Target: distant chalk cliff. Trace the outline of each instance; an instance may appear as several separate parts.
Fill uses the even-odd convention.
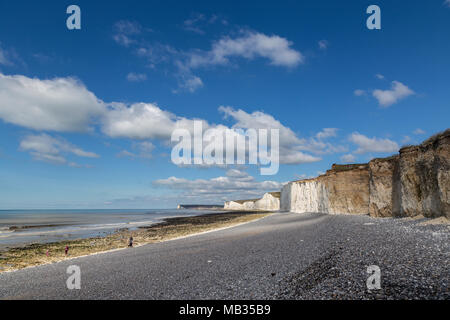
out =
[[[280,192],[270,192],[265,194],[261,199],[235,200],[225,202],[224,209],[229,210],[251,210],[274,211],[278,211],[280,208]]]

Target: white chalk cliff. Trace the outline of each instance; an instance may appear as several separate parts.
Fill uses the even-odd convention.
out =
[[[238,200],[228,201],[224,205],[224,209],[229,210],[246,210],[269,211],[278,211],[280,208],[280,192],[268,192],[270,193],[265,193],[261,199]]]

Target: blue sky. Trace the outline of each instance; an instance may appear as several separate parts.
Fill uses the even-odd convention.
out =
[[[253,197],[278,189],[283,182],[314,176],[325,171],[334,163],[364,162],[395,153],[401,145],[419,143],[430,135],[447,128],[449,119],[450,29],[450,2],[442,0],[430,1],[243,1],[75,1],[18,1],[0,3],[0,189],[0,209],[23,208],[170,208],[179,203],[220,203],[227,199]],[[222,125],[231,128],[280,128],[281,165],[277,176],[260,176],[258,168],[250,165],[235,167],[178,167],[171,162],[170,131],[177,126],[190,125],[193,119],[201,119],[211,127]],[[81,8],[81,30],[68,30],[66,8],[75,3]],[[366,8],[375,3],[381,8],[381,30],[368,30]]]

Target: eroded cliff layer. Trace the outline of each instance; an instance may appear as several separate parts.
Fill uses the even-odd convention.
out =
[[[355,165],[335,165],[323,175],[316,178],[291,182],[284,186],[281,193],[281,210],[297,212],[320,212],[334,214],[363,214],[367,213],[369,198],[369,173],[367,164],[359,164]]]
[[[369,214],[376,217],[401,217],[422,215],[432,218],[442,216],[450,217],[450,128],[444,132],[434,136],[417,146],[404,147],[400,150],[398,155],[387,158],[375,159],[366,164],[356,165],[335,165],[325,174],[313,179],[290,182],[283,187],[281,194],[281,210],[297,212],[319,212],[335,214]]]
[[[443,215],[450,218],[450,129],[443,133],[430,138],[420,145],[402,148],[399,155],[399,190],[395,190],[398,194],[400,201],[399,214],[403,216],[413,216],[421,214],[427,217],[435,217]]]
[[[376,159],[369,162],[369,206],[368,211],[371,216],[381,217],[400,216],[400,201],[397,191],[399,188],[399,165],[398,156],[391,156],[393,157]]]

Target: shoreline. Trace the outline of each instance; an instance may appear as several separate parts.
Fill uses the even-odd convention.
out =
[[[173,217],[167,218],[158,223],[139,227],[135,230],[124,229],[118,230],[111,234],[104,236],[59,241],[48,243],[35,243],[23,246],[14,247],[0,253],[0,273],[9,272],[36,266],[61,262],[66,260],[124,249],[128,248],[128,240],[131,235],[134,239],[134,247],[139,247],[146,244],[162,242],[213,231],[224,229],[260,219],[274,213],[270,211],[230,211],[184,217]],[[63,249],[69,245],[69,254],[66,256]]]

